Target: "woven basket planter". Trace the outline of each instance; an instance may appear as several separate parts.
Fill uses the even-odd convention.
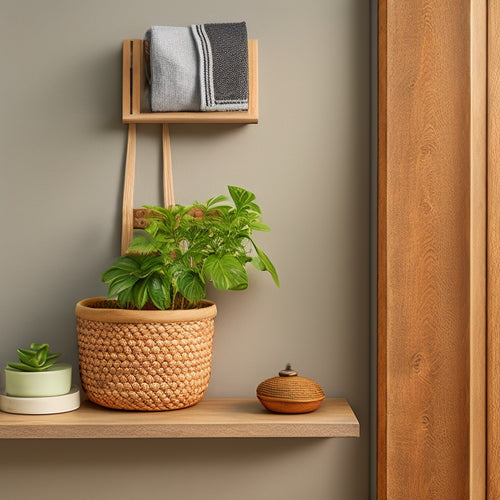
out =
[[[100,298],[81,300],[76,306],[80,373],[82,386],[91,401],[109,408],[127,410],[152,411],[174,410],[192,406],[202,399],[208,386],[211,369],[212,343],[214,331],[214,319],[217,313],[215,304],[205,301],[200,309],[166,311],[152,310],[129,310],[119,309],[116,302]]]

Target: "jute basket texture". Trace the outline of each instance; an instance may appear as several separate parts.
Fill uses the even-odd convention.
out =
[[[147,411],[175,410],[191,406],[199,402],[205,394],[210,378],[214,321],[217,311],[214,303],[205,300],[200,309],[166,311],[150,310],[120,310],[117,303],[103,298],[92,298],[78,302],[76,309],[80,373],[82,386],[92,402],[112,409]]]

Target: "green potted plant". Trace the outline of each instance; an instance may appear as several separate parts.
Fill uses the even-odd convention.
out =
[[[252,239],[252,232],[271,230],[261,220],[261,210],[255,202],[255,195],[242,188],[229,185],[230,203],[225,196],[218,196],[203,203],[196,202],[189,206],[176,205],[168,208],[149,206],[149,226],[137,232],[126,254],[118,258],[101,278],[109,286],[107,298],[86,299],[76,305],[81,381],[91,401],[111,408],[134,410],[166,410],[183,408],[197,403],[203,397],[209,382],[212,343],[216,305],[206,299],[207,283],[212,282],[214,287],[221,290],[242,290],[248,287],[247,264],[252,263],[259,271],[268,271],[278,287],[278,275],[271,261]]]
[[[56,359],[60,356],[60,353],[50,353],[48,344],[31,343],[30,349],[18,348],[17,353],[19,358],[19,362],[9,362],[5,370],[6,395],[20,397],[45,397],[58,396],[66,394],[71,390],[71,375],[72,369],[70,364],[64,363],[56,363]]]

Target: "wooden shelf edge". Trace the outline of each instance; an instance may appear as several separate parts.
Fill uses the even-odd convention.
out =
[[[122,122],[126,124],[131,123],[147,123],[151,124],[170,123],[191,123],[208,124],[212,123],[245,124],[254,124],[258,123],[258,116],[243,111],[239,112],[230,111],[226,112],[199,112],[153,113],[153,112],[123,115]]]
[[[249,65],[249,111],[205,112],[147,112],[141,111],[141,94],[144,87],[144,73],[142,61],[143,41],[138,39],[125,39],[123,44],[122,91],[122,123],[223,123],[246,124],[257,124],[259,119],[258,106],[258,40],[248,40]]]
[[[159,412],[129,412],[110,410],[85,401],[77,411],[53,415],[17,415],[0,412],[0,439],[35,439],[39,438],[62,439],[143,438],[314,438],[359,437],[359,423],[353,411],[345,399],[325,399],[318,410],[308,414],[288,415],[271,413],[264,409],[257,399],[205,399],[193,407],[175,411]]]

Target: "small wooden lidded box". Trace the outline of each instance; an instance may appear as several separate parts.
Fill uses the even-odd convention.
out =
[[[257,396],[265,408],[271,411],[279,413],[290,413],[292,414],[312,412],[318,408],[325,397],[323,390],[316,382],[309,378],[298,376],[296,371],[291,369],[290,365],[287,365],[286,369],[279,372],[279,376],[270,378],[262,382],[257,389]]]

